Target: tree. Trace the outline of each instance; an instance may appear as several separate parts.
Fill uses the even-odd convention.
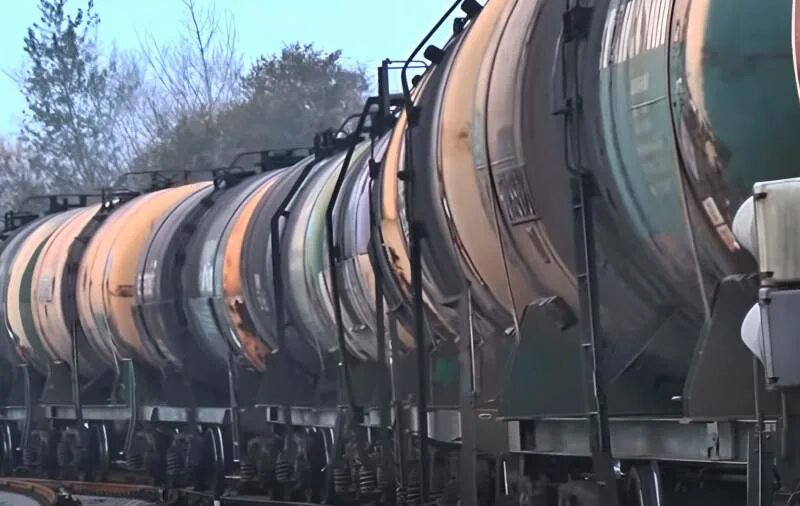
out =
[[[46,183],[40,175],[30,170],[25,147],[22,142],[18,140],[13,143],[0,138],[0,214],[19,207],[26,198],[38,193],[43,193]]]
[[[341,51],[326,53],[311,46],[297,43],[285,47],[280,54],[259,58],[239,81],[239,94],[231,94],[232,100],[225,104],[217,104],[214,115],[210,119],[201,107],[184,110],[178,119],[148,150],[147,163],[150,167],[208,169],[227,163],[239,152],[275,147],[309,146],[316,132],[338,126],[349,115],[361,111],[369,83],[362,68],[347,68],[341,60]]]
[[[187,20],[179,34],[177,42],[170,44],[161,44],[150,34],[142,44],[142,56],[160,92],[162,102],[158,104],[162,109],[161,114],[177,122],[186,113],[198,113],[209,119],[234,100],[238,93],[238,82],[242,68],[241,58],[237,46],[237,34],[233,19],[229,13],[217,11],[212,2],[204,11],[199,8],[194,0],[183,0]]]
[[[130,150],[120,131],[139,81],[135,68],[120,69],[113,54],[104,63],[101,59],[95,41],[99,19],[93,10],[92,1],[73,15],[65,13],[65,0],[40,0],[41,19],[27,30],[24,49],[29,61],[22,84],[28,107],[23,127],[23,137],[29,148],[28,163],[37,180],[44,181],[46,185],[59,190],[100,187],[107,184],[126,167]]]
[[[237,107],[237,113],[245,117],[244,123],[253,126],[242,133],[239,147],[243,149],[256,149],[268,143],[272,146],[307,145],[315,133],[328,128],[337,127],[348,115],[361,112],[369,85],[362,67],[347,68],[341,60],[341,51],[327,52],[315,49],[313,45],[295,43],[285,47],[279,55],[259,59],[252,67],[243,80],[244,101]]]
[[[186,21],[176,43],[162,44],[150,34],[142,43],[142,60],[146,66],[150,81],[142,90],[140,106],[140,124],[142,137],[149,149],[137,160],[140,166],[154,168],[212,167],[223,163],[220,144],[219,117],[238,98],[242,66],[233,19],[228,13],[217,11],[212,4],[205,9],[200,9],[194,0],[184,0]],[[165,159],[165,148],[175,155],[174,159]]]

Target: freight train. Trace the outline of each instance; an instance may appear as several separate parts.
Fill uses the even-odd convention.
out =
[[[378,74],[378,92],[346,128],[317,135],[313,149],[260,151],[255,166],[237,163],[203,177],[197,172],[155,174],[147,192],[117,185],[97,195],[52,196],[50,213],[8,213],[0,263],[3,379],[2,473],[93,480],[148,480],[165,486],[204,489],[218,501],[298,501],[328,504],[763,505],[800,503],[797,347],[798,247],[796,239],[800,113],[793,57],[794,17],[791,0],[491,0],[454,2],[407,61],[385,61]],[[442,48],[427,43],[453,17],[453,35]],[[402,92],[391,93],[392,74],[402,83]]]

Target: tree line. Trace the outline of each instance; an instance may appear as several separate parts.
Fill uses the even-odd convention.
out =
[[[140,170],[207,170],[226,165],[236,153],[273,147],[307,146],[316,132],[338,125],[347,115],[361,108],[369,84],[363,69],[345,64],[340,51],[324,52],[310,44],[292,43],[276,54],[265,55],[244,66],[232,17],[211,3],[181,0],[185,19],[176,40],[164,42],[149,34],[141,38],[139,50],[134,52],[104,51],[98,43],[99,18],[91,1],[70,13],[67,9],[68,0],[39,0],[40,19],[30,26],[24,39],[25,67],[16,77],[27,103],[20,132],[15,139],[0,139],[0,209],[13,208],[29,196],[37,193],[84,191],[108,186],[124,172]]]

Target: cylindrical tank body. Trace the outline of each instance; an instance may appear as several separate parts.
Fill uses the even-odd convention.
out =
[[[340,195],[335,204],[333,215],[333,237],[339,247],[340,260],[336,267],[338,272],[341,297],[342,315],[348,347],[354,355],[363,359],[377,359],[377,353],[374,327],[377,316],[375,309],[374,278],[369,257],[370,222],[369,211],[369,176],[365,166],[368,159],[368,152],[364,152],[361,156],[354,158],[341,186]],[[329,299],[333,300],[332,288],[330,284],[331,268],[326,258],[324,280]],[[328,319],[335,322],[335,314],[330,310]]]
[[[391,272],[403,294],[403,305],[410,313],[410,269],[406,207],[409,187],[397,177],[409,164],[415,171],[413,194],[415,215],[425,228],[422,256],[424,296],[432,329],[439,337],[450,338],[464,331],[462,316],[457,310],[458,304],[471,301],[474,330],[479,339],[514,334],[516,314],[535,298],[555,294],[541,289],[541,282],[532,282],[524,276],[520,257],[504,244],[505,227],[499,213],[487,168],[486,101],[495,53],[517,1],[495,0],[488,3],[479,16],[461,36],[455,38],[446,46],[442,61],[426,73],[415,90],[420,116],[408,140],[406,115],[400,115],[384,157],[380,196],[381,232]],[[491,367],[503,367],[501,361]],[[564,277],[557,275],[557,285]]]
[[[419,137],[414,146],[415,165],[419,167],[434,166],[420,182],[427,189],[422,200],[431,209],[417,211],[428,223],[428,230],[439,230],[431,237],[441,237],[440,241],[430,244],[430,256],[441,261],[444,252],[449,252],[450,264],[459,268],[443,278],[450,280],[450,287],[444,294],[446,304],[459,296],[460,284],[466,283],[470,288],[474,314],[478,317],[476,331],[486,337],[513,330],[514,305],[510,295],[509,276],[516,277],[504,260],[502,245],[488,183],[476,170],[486,151],[476,125],[483,116],[479,98],[488,78],[480,65],[499,39],[499,28],[505,22],[510,2],[501,0],[489,3],[471,26],[463,40],[452,49],[443,70],[443,78],[428,98],[432,121],[423,123],[429,131],[421,125],[413,131]]]
[[[9,310],[8,297],[9,284],[15,259],[26,238],[38,227],[42,225],[43,219],[39,219],[22,227],[13,233],[0,244],[0,330],[3,334],[0,338],[0,380],[0,391],[5,392],[6,387],[10,385],[12,368],[22,360],[29,362],[31,358],[29,353],[23,351],[22,347],[18,345],[10,326],[8,310]],[[18,307],[18,301],[16,302],[11,309]],[[13,317],[19,318],[18,314]]]
[[[4,325],[0,329],[0,333],[5,334],[0,336],[0,397],[5,397],[13,380],[14,367],[20,362],[18,353],[13,339],[8,331],[7,320],[5,312],[5,300],[0,301],[0,316]],[[8,242],[14,239],[6,239],[0,247],[0,289],[4,294],[7,283],[7,272],[8,260],[4,261],[3,254],[8,248]]]
[[[326,214],[344,159],[344,153],[319,163],[291,203],[291,211],[282,235],[282,272],[291,320],[305,336],[312,339],[319,355],[338,349],[337,332],[335,322],[326,308],[331,308],[333,303],[327,289],[329,285],[328,256],[326,229]],[[353,161],[357,162],[366,152],[367,146],[361,143],[354,152]]]
[[[705,272],[712,274],[725,270],[739,249],[731,231],[732,220],[741,203],[750,196],[755,182],[793,177],[800,173],[800,146],[795,139],[800,119],[793,74],[792,33],[792,0],[765,2],[749,2],[745,0],[674,0],[669,43],[671,49],[668,68],[669,96],[685,193],[693,207],[694,231],[699,245],[701,266]]]
[[[617,211],[629,221],[629,231],[651,260],[644,272],[674,290],[673,304],[691,315],[691,331],[676,333],[644,350],[642,364],[655,369],[655,364],[685,377],[703,321],[699,314],[713,303],[716,287],[724,275],[755,270],[751,258],[739,248],[730,228],[736,209],[751,194],[753,182],[797,176],[800,148],[793,133],[800,127],[800,116],[794,91],[791,46],[791,1],[751,2],[744,0],[676,0],[641,9],[641,1],[609,3],[599,58],[599,112],[603,128],[599,149],[606,151],[602,193],[611,195]]]
[[[654,269],[649,249],[629,230],[629,219],[616,208],[618,197],[605,185],[606,163],[594,144],[604,132],[599,130],[597,64],[603,29],[604,1],[595,4],[587,38],[582,41],[578,60],[573,64],[572,45],[563,45],[560,21],[564,7],[556,2],[517,2],[508,3],[495,30],[502,31],[475,71],[481,76],[474,101],[473,143],[484,145],[486,150],[475,150],[476,166],[497,205],[507,261],[520,273],[509,280],[517,303],[528,304],[535,298],[559,296],[579,315],[570,168],[591,168],[600,187],[600,198],[593,198],[599,320],[605,343],[602,351],[611,409],[618,413],[665,413],[681,409],[672,399],[682,394],[683,383],[703,313],[693,298],[696,293],[683,277],[671,277],[671,271]],[[578,68],[582,111],[572,110],[571,120],[577,123],[567,145],[564,114],[553,114],[568,106],[575,75]],[[575,135],[581,136],[581,143],[575,144]],[[577,353],[571,360],[581,360]]]
[[[312,339],[321,357],[323,353],[338,348],[336,330],[328,319],[324,309],[326,301],[320,297],[320,285],[325,282],[321,277],[326,257],[325,214],[343,159],[343,155],[337,155],[318,164],[291,203],[291,211],[282,234],[282,271],[285,292],[292,323],[297,326],[302,334]]]
[[[298,364],[311,374],[319,374],[322,366],[314,336],[305,335],[297,325],[293,325],[289,313],[288,286],[285,278],[280,279],[283,289],[282,304],[285,342],[281,343],[276,325],[278,324],[275,284],[274,265],[281,258],[273,258],[273,224],[277,225],[279,234],[285,229],[285,217],[279,216],[279,212],[295,185],[303,170],[308,169],[310,175],[316,169],[315,160],[308,158],[283,171],[269,191],[257,204],[249,217],[241,246],[241,257],[240,261],[242,288],[242,300],[248,312],[253,331],[261,337],[273,350],[285,352]],[[290,212],[294,208],[290,205],[284,211]]]
[[[17,236],[20,242],[17,248],[8,250],[9,260],[7,284],[4,289],[3,298],[8,328],[23,360],[32,364],[39,372],[47,373],[49,365],[49,358],[41,335],[35,323],[35,302],[33,298],[34,270],[46,242],[55,230],[79,211],[74,210],[48,216],[31,224]]]
[[[375,212],[379,225],[379,241],[382,253],[373,260],[374,268],[382,271],[389,308],[406,330],[407,344],[412,349],[415,345],[411,331],[414,319],[411,289],[412,278],[407,209],[408,187],[399,175],[407,169],[406,133],[408,124],[407,115],[404,110],[399,115],[382,159],[382,169],[374,191]],[[458,331],[458,316],[450,304],[454,301],[441,294],[454,285],[463,287],[463,275],[453,256],[446,256],[450,246],[438,256],[434,250],[422,250],[422,276],[423,308],[433,339],[452,339]],[[426,94],[435,89],[442,76],[440,66],[424,74],[411,96],[416,104],[426,100]],[[430,194],[423,193],[415,201],[422,212],[420,217],[428,226],[438,217],[425,215],[436,210],[436,206],[424,201]],[[439,245],[448,244],[448,234],[435,222],[431,230],[427,230],[429,243]],[[429,189],[422,183],[417,187],[419,192]],[[451,279],[454,271],[457,279]],[[421,172],[430,166],[425,165]],[[447,49],[452,52],[452,45]]]
[[[6,299],[8,286],[8,280],[10,273],[9,269],[19,246],[24,238],[33,226],[19,230],[0,244],[0,334],[0,368],[0,392],[4,392],[6,385],[10,384],[12,367],[19,362],[19,354],[8,324]]]
[[[797,145],[790,138],[800,117],[792,84],[790,0],[763,5],[743,0],[670,1],[616,0],[595,2],[588,33],[576,58],[561,34],[563,2],[490,1],[452,55],[441,64],[452,67],[437,100],[434,85],[422,88],[420,102],[438,113],[438,121],[420,120],[420,132],[439,124],[430,135],[438,144],[439,188],[453,244],[461,262],[491,297],[484,299],[475,292],[476,310],[491,301],[516,312],[536,298],[558,295],[578,312],[569,167],[590,168],[597,184],[594,214],[601,328],[607,346],[602,350],[614,413],[676,412],[693,353],[716,285],[723,275],[753,268],[730,235],[732,213],[755,180],[794,176]],[[581,94],[581,111],[571,110],[571,119],[579,122],[565,141],[564,109],[573,94]],[[507,277],[496,270],[498,253],[480,242],[488,236],[506,260]],[[417,168],[432,166],[418,153],[429,148],[422,140],[413,144]],[[750,34],[746,39],[737,34],[736,25]],[[512,304],[505,289],[510,286],[514,297]],[[428,231],[438,228],[427,220]]]
[[[267,341],[261,338],[252,322],[251,313],[244,295],[244,278],[247,274],[244,269],[243,256],[245,234],[251,221],[261,202],[270,197],[284,174],[279,173],[265,179],[247,198],[241,205],[227,226],[223,235],[222,259],[221,264],[222,298],[218,300],[218,314],[223,315],[225,323],[229,328],[237,346],[253,367],[261,371],[266,370],[268,357],[273,349]]]
[[[102,359],[87,342],[78,323],[75,295],[76,281],[74,273],[77,268],[78,259],[74,258],[73,245],[97,214],[101,205],[93,205],[70,213],[66,220],[58,226],[42,246],[40,255],[33,270],[32,297],[34,324],[42,340],[43,346],[50,361],[62,361],[68,364],[72,363],[73,337],[77,346],[80,374],[87,377],[94,377],[108,369],[109,364]]]
[[[428,72],[416,89],[420,118],[408,138],[405,114],[400,117],[384,158],[382,186],[382,234],[395,276],[406,291],[410,282],[406,204],[410,194],[415,216],[425,227],[422,258],[424,292],[433,329],[441,337],[448,338],[471,330],[477,340],[488,340],[490,346],[484,348],[479,359],[485,382],[481,398],[487,402],[496,397],[500,383],[492,380],[502,377],[506,351],[513,342],[506,336],[514,334],[517,313],[536,298],[569,293],[572,288],[560,265],[547,266],[555,273],[541,272],[537,274],[563,288],[560,293],[545,290],[540,279],[526,275],[521,257],[508,246],[508,228],[500,215],[488,171],[487,120],[487,99],[495,54],[517,1],[492,0],[465,33],[447,45],[442,62]],[[473,329],[467,329],[457,306],[471,301]],[[398,176],[409,164],[414,170],[414,185],[411,193]],[[409,305],[407,291],[404,304]]]
[[[137,271],[136,292],[137,301],[134,312],[140,327],[150,341],[155,343],[167,363],[166,367],[181,371],[189,378],[224,390],[227,371],[227,344],[223,341],[209,341],[191,332],[184,308],[182,278],[183,270],[187,263],[187,247],[194,231],[210,207],[216,194],[213,186],[206,186],[177,201],[153,223],[145,250],[140,257]]]
[[[265,371],[270,353],[282,347],[312,375],[321,372],[324,354],[338,348],[330,273],[339,273],[347,350],[360,359],[376,359],[374,272],[383,275],[387,308],[399,318],[403,348],[412,349],[408,198],[425,230],[422,264],[424,310],[435,338],[453,338],[462,332],[464,322],[455,308],[467,289],[473,306],[476,339],[505,344],[524,308],[538,299],[557,296],[579,313],[570,169],[590,168],[596,187],[594,218],[600,327],[606,345],[602,350],[613,413],[675,413],[701,328],[721,277],[753,268],[729,231],[732,214],[756,180],[796,176],[799,145],[791,136],[800,120],[793,78],[790,0],[759,3],[746,0],[597,0],[580,50],[573,54],[562,33],[563,1],[491,0],[465,31],[446,45],[442,61],[427,71],[412,94],[421,116],[409,132],[405,112],[400,113],[394,130],[375,146],[383,171],[371,190],[367,142],[358,146],[334,210],[334,235],[342,253],[339,265],[328,265],[325,216],[345,154],[253,177],[223,191],[200,185],[149,194],[113,212],[85,251],[80,290],[80,315],[94,348],[77,336],[83,374],[102,372],[119,352],[159,367],[184,368],[189,360],[220,374],[232,350],[245,356],[254,369]],[[13,237],[0,257],[5,319],[16,344],[43,370],[51,360],[70,360],[73,328],[70,270],[72,244],[98,211],[96,207],[66,212],[37,222]],[[302,168],[314,166],[280,218],[280,271],[273,271],[273,222]],[[278,342],[273,284],[276,274],[282,279],[287,341]],[[370,209],[378,219],[379,237],[369,244]],[[404,175],[413,166],[413,187]]]
[[[331,280],[333,272],[329,259],[326,216],[336,182],[343,170],[344,154],[321,163],[304,188],[292,203],[292,210],[284,234],[284,278],[287,282],[291,314],[306,334],[316,336],[319,352],[333,351],[339,348]],[[375,308],[374,277],[368,251],[370,236],[370,196],[368,182],[371,146],[368,141],[356,146],[332,211],[333,238],[339,251],[339,262],[335,267],[337,273],[345,346],[350,354],[360,360],[375,360],[377,356],[377,342],[374,330],[376,315]],[[380,157],[387,143],[383,140],[376,148]],[[399,337],[407,339],[407,332]]]
[[[242,294],[242,243],[247,225],[262,198],[268,195],[271,189],[285,172],[279,171],[249,178],[221,194],[199,223],[186,249],[186,264],[183,275],[184,300],[190,327],[195,335],[206,342],[208,348],[213,349],[217,360],[227,360],[230,349],[242,354],[253,367],[263,371],[271,348],[269,343],[255,332],[250,323],[250,316]]]
[[[373,192],[370,186],[369,153],[365,152],[353,160],[341,188],[340,195],[335,204],[333,217],[334,237],[339,248],[341,257],[337,267],[340,283],[342,315],[348,348],[354,356],[371,360],[377,360],[376,319],[375,268],[380,268],[373,264],[382,251],[380,244],[371,244],[371,209]],[[405,327],[399,326],[398,335],[402,348],[413,349],[413,342]],[[381,159],[388,143],[388,136],[375,143],[374,155],[377,160]],[[392,279],[383,279],[384,308],[392,308],[392,303],[385,297]],[[326,259],[324,280],[331,280],[330,266]],[[332,306],[329,310],[329,320],[335,323],[335,317]],[[326,283],[329,298],[333,300],[332,286]]]
[[[117,358],[135,358],[156,368],[163,368],[168,364],[167,351],[159,349],[157,341],[153,341],[137,323],[135,316],[140,259],[147,249],[151,237],[150,230],[165,212],[194,193],[206,188],[209,183],[198,183],[153,192],[130,200],[112,212],[95,232],[83,253],[78,272],[78,281],[76,294],[77,306],[83,330],[90,345],[108,364],[113,365]]]

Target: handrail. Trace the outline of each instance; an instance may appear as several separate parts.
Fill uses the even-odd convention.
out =
[[[326,225],[326,237],[328,249],[328,260],[331,271],[331,289],[333,297],[333,304],[340,358],[340,367],[342,372],[344,401],[354,413],[357,408],[353,397],[352,380],[350,375],[349,360],[346,349],[346,343],[340,295],[337,265],[341,258],[339,248],[334,239],[333,214],[335,205],[346,175],[351,163],[356,147],[361,140],[361,132],[365,129],[366,119],[375,105],[379,105],[378,97],[370,97],[366,102],[363,109],[358,118],[356,129],[349,136],[349,145],[343,163],[336,180],[326,211],[325,221]]]
[[[402,66],[401,75],[401,82],[403,93],[405,100],[405,107],[410,120],[414,105],[410,99],[410,88],[408,84],[407,72],[411,63],[416,62],[415,57],[421,51],[423,46],[427,43],[438,30],[449,16],[452,14],[463,0],[455,0],[442,17],[438,20],[427,34],[415,48]]]
[[[426,327],[422,289],[422,243],[425,233],[423,224],[417,221],[415,210],[413,151],[413,137],[411,133],[417,122],[419,110],[412,100],[408,83],[407,71],[411,63],[424,46],[460,4],[463,0],[456,0],[441,17],[411,53],[401,70],[401,81],[404,99],[404,106],[407,118],[407,127],[405,133],[406,148],[405,165],[398,176],[406,181],[406,213],[409,225],[409,244],[410,254],[412,303],[414,318],[413,333],[416,345],[418,376],[417,403],[417,419],[420,454],[419,472],[421,501],[426,504],[430,499],[428,477],[429,455],[427,397],[428,379],[426,345]],[[434,63],[440,59],[435,57]]]

